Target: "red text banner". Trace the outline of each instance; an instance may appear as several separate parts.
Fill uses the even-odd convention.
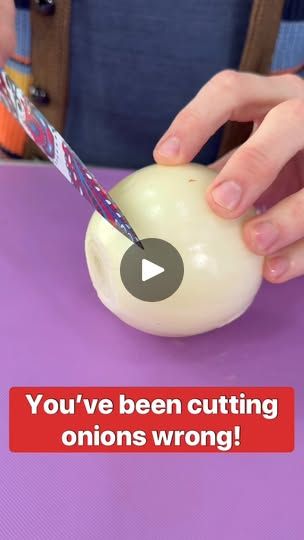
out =
[[[139,387],[64,387],[16,387],[10,389],[10,450],[16,452],[218,452],[291,452],[294,448],[294,392],[292,388],[282,387],[243,387]]]

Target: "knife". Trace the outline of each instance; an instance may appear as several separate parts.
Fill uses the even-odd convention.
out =
[[[0,100],[19,122],[27,134],[46,156],[62,174],[95,209],[104,218],[114,227],[137,245],[141,246],[139,239],[126,218],[109,194],[98,182],[94,176],[53,126],[48,121],[40,111],[33,105],[20,88],[16,86],[10,77],[1,69],[0,74]]]

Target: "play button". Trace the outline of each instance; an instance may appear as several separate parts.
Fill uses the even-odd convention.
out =
[[[126,251],[121,261],[120,272],[123,284],[130,294],[141,300],[151,302],[161,301],[169,297],[176,292],[182,281],[184,273],[184,267],[182,259],[179,253],[175,247],[169,243],[163,240],[154,238],[148,238],[140,241],[142,246],[134,244]]]
[[[165,270],[164,268],[146,259],[142,259],[142,281],[144,282],[164,272]]]

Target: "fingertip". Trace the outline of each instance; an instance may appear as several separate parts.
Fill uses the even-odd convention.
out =
[[[218,216],[224,219],[233,220],[231,219],[236,219],[241,216],[243,212],[240,209],[230,210],[226,208],[221,205],[216,201],[214,196],[214,192],[217,188],[216,184],[212,184],[207,190],[205,196],[208,204],[212,211]]]
[[[270,273],[267,269],[264,269],[263,276],[266,281],[274,285],[278,285],[288,281],[288,278],[282,278],[284,277],[278,278],[277,278]]]
[[[290,266],[289,261],[287,256],[279,255],[274,256],[265,258],[264,267],[263,273],[266,280],[274,284],[282,283],[287,281],[291,278],[288,274],[289,266]]]
[[[267,267],[264,266],[263,273],[263,277],[268,283],[275,284],[279,284],[279,283],[269,272],[267,268]]]
[[[156,147],[153,152],[153,158],[156,163],[160,165],[173,165],[177,164],[176,161],[171,158],[164,156],[163,156],[161,152],[160,153]]]
[[[154,150],[153,155],[154,158],[157,163],[168,165],[178,164],[182,163],[182,152],[180,139],[176,135],[167,134],[158,142]]]

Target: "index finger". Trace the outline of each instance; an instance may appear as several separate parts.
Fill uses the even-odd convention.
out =
[[[281,102],[292,98],[304,96],[304,88],[303,81],[295,75],[263,76],[227,70],[214,76],[178,114],[175,118],[167,131],[156,146],[154,152],[154,157],[157,162],[163,164],[178,164],[190,162],[214,133],[229,120],[244,122],[254,120],[265,116],[269,110]]]

